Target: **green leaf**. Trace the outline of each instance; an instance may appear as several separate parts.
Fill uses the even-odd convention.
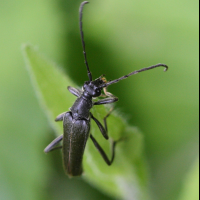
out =
[[[198,200],[199,198],[199,158],[198,158],[192,167],[190,171],[185,179],[184,185],[182,190],[182,194],[181,195],[180,200],[189,200],[187,199],[194,200]]]
[[[117,144],[115,161],[111,166],[107,166],[93,144],[91,140],[88,140],[85,151],[83,164],[84,168],[83,178],[101,190],[114,197],[127,199],[142,200],[148,199],[147,184],[147,174],[146,165],[143,154],[143,138],[137,129],[128,125],[121,114],[115,111],[113,111],[108,121],[108,125],[110,140],[117,140],[121,138],[125,139]],[[56,123],[54,120],[57,115],[68,110],[73,104],[76,98],[67,91],[67,86],[76,86],[57,65],[49,61],[40,54],[37,49],[36,49],[30,45],[25,45],[23,48],[23,52],[27,67],[38,99],[57,135],[63,134],[62,123]],[[109,156],[111,156],[110,147],[110,143],[103,138],[97,126],[92,119],[91,124],[91,132]],[[103,118],[110,109],[108,106],[95,106],[91,111],[97,119],[98,118],[103,124]]]

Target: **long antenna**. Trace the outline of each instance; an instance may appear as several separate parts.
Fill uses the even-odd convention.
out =
[[[101,85],[101,89],[102,88],[106,87],[110,85],[118,82],[129,77],[129,76],[137,74],[137,73],[153,69],[154,68],[161,67],[165,67],[164,71],[167,71],[168,70],[168,66],[164,64],[159,64],[155,65],[145,68],[135,71],[132,72],[127,75],[125,75],[117,79],[113,80]]]
[[[83,49],[83,53],[86,67],[87,67],[87,71],[89,79],[89,81],[92,81],[92,75],[89,68],[86,55],[85,48],[84,36],[82,28],[82,18],[83,12],[82,14],[83,8],[83,6],[88,3],[90,2],[87,1],[85,1],[81,3],[79,10],[79,18],[80,16],[79,20],[80,30],[82,45]]]

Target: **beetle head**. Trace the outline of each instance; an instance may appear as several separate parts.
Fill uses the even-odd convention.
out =
[[[103,76],[100,76],[100,77],[92,81],[86,81],[83,86],[84,91],[86,91],[89,95],[93,97],[97,97],[101,95],[102,87],[99,87],[104,83],[105,83]]]

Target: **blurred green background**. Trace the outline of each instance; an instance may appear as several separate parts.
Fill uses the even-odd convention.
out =
[[[142,73],[109,87],[109,90],[121,99],[116,106],[128,119],[129,124],[137,127],[144,133],[145,141],[145,151],[148,163],[150,176],[150,190],[154,200],[184,200],[189,193],[192,200],[198,199],[198,161],[199,131],[198,120],[199,111],[198,101],[199,93],[198,82],[199,78],[198,47],[198,0],[157,1],[107,0],[91,0],[84,10],[83,24],[89,65],[94,77],[105,74],[108,80],[117,78],[134,70],[162,62],[170,66],[169,71],[165,73],[158,69]],[[78,85],[82,85],[87,78],[86,70],[84,65],[78,25],[78,10],[81,0],[45,0],[25,1],[1,0],[0,7],[0,100],[0,199],[5,200],[20,199],[82,199],[113,199],[79,178],[70,180],[64,174],[62,167],[61,156],[59,152],[53,152],[47,156],[43,152],[44,147],[55,137],[42,110],[39,105],[26,70],[20,47],[24,43],[30,43],[39,47],[41,52],[64,68],[66,72]],[[63,110],[69,109],[63,105]]]

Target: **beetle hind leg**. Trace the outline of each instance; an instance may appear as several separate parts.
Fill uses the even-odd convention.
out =
[[[52,141],[44,150],[45,153],[47,153],[54,150],[62,148],[62,146],[55,146],[58,145],[59,142],[63,139],[63,135],[61,135],[59,136]]]

